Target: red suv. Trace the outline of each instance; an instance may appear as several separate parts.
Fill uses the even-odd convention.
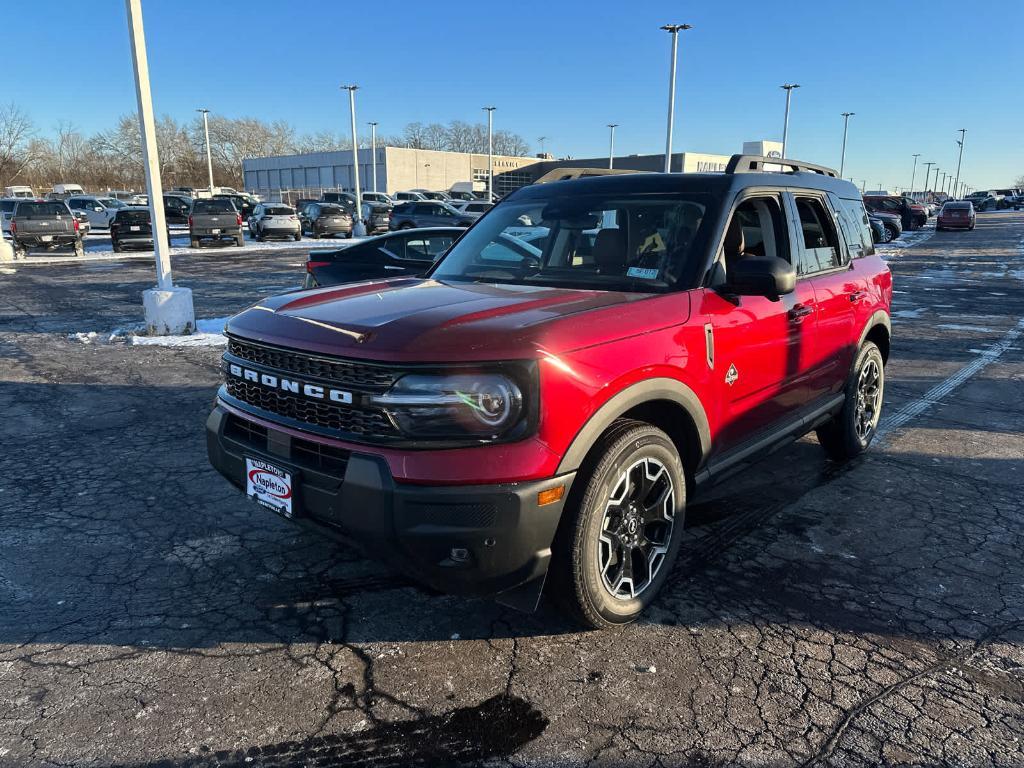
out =
[[[878,425],[890,338],[891,275],[875,252],[862,199],[854,186],[822,168],[772,160],[736,155],[723,174],[616,174],[528,186],[510,195],[465,233],[426,276],[364,282],[269,298],[229,320],[225,381],[207,425],[210,461],[252,498],[289,518],[347,538],[401,571],[443,592],[494,596],[503,603],[531,611],[545,584],[578,620],[595,627],[627,623],[647,607],[666,580],[679,551],[686,502],[694,493],[777,446],[813,430],[831,458],[846,460],[866,450]]]

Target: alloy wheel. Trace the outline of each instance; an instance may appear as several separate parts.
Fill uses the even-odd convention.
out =
[[[881,370],[877,361],[869,358],[859,374],[856,393],[856,406],[854,416],[854,425],[857,437],[864,442],[875,428],[878,419],[881,395]]]
[[[675,491],[672,477],[663,463],[652,457],[645,457],[635,462],[618,477],[606,505],[598,545],[598,562],[604,587],[615,599],[628,600],[636,598],[650,586],[664,562],[671,540],[674,523]]]

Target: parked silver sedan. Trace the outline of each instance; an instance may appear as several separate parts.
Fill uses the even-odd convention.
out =
[[[258,241],[262,241],[270,237],[280,237],[299,241],[301,237],[300,229],[301,225],[295,209],[281,203],[259,203],[254,209],[248,220],[248,227],[251,235]]]

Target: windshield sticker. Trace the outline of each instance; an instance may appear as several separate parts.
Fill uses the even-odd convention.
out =
[[[658,278],[658,269],[654,268],[650,268],[630,267],[627,271],[627,276],[629,277],[654,280]]]

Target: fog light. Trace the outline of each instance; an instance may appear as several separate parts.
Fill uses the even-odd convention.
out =
[[[548,489],[538,492],[537,499],[539,506],[542,506],[554,503],[560,501],[563,497],[565,489],[564,484],[556,487]]]

